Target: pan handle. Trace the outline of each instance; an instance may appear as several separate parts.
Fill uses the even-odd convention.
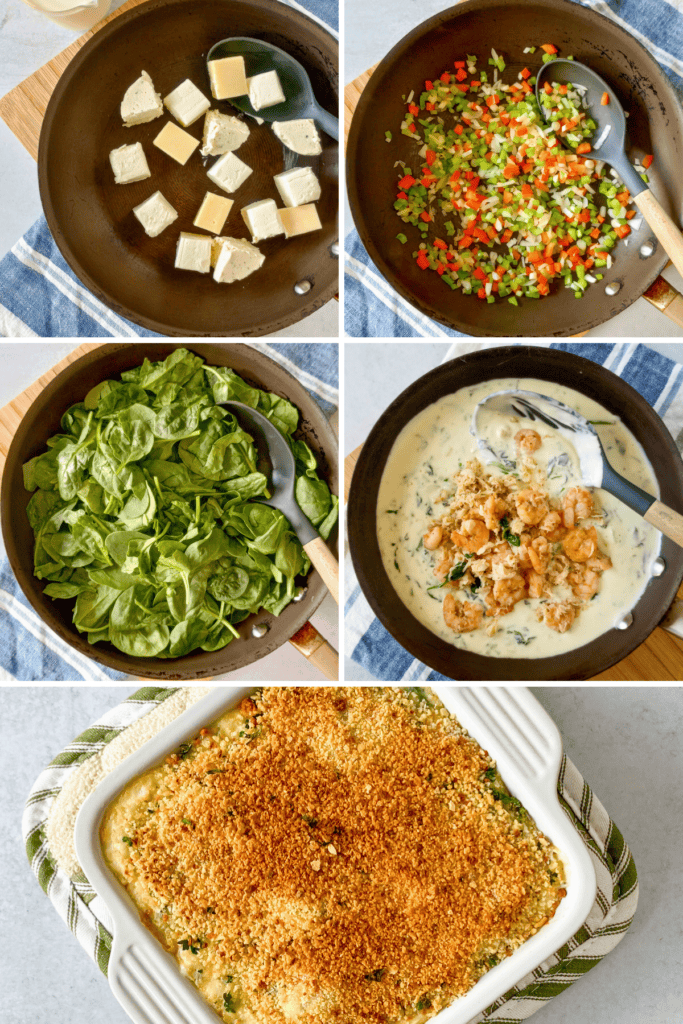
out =
[[[644,298],[667,316],[680,327],[683,327],[683,296],[661,274],[643,295]]]
[[[310,622],[306,622],[302,628],[288,641],[329,679],[335,682],[339,680],[339,668],[338,653],[322,636]]]
[[[633,196],[633,200],[658,239],[679,273],[683,275],[683,237],[678,226],[666,212],[653,194],[648,188],[642,192]]]

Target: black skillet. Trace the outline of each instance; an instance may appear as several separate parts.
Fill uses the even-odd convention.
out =
[[[338,144],[327,135],[321,136],[323,151],[319,157],[299,157],[285,150],[269,126],[249,119],[250,135],[238,152],[253,173],[231,198],[235,201],[221,235],[250,238],[239,209],[265,197],[282,204],[272,176],[295,163],[313,166],[323,190],[317,206],[323,228],[285,241],[282,235],[259,244],[266,259],[262,268],[241,282],[219,286],[210,275],[178,270],[174,266],[176,241],[180,231],[196,232],[193,222],[206,191],[220,192],[205,175],[211,162],[195,151],[183,167],[152,144],[164,124],[174,120],[168,114],[136,127],[123,127],[119,109],[125,90],[145,69],[163,97],[188,77],[211,99],[206,59],[212,45],[230,35],[252,36],[272,43],[296,58],[308,72],[317,99],[330,112],[338,111],[338,44],[331,34],[302,12],[275,0],[150,0],[104,23],[71,60],[52,94],[41,129],[38,170],[41,197],[49,227],[64,258],[85,286],[114,312],[150,330],[166,335],[243,337],[269,334],[301,320],[334,296],[338,288],[337,229],[338,187]],[[110,150],[138,141],[143,145],[152,177],[136,183],[115,185],[109,161]],[[159,189],[179,214],[177,221],[155,238],[149,238],[130,211]],[[188,133],[201,141],[204,118],[187,128]],[[212,107],[226,113],[237,113],[227,101],[212,101]]]
[[[379,486],[389,452],[399,432],[419,412],[442,397],[487,380],[518,377],[528,377],[555,382],[573,388],[605,406],[612,413],[620,417],[643,447],[658,480],[661,499],[677,511],[683,511],[683,463],[671,436],[661,419],[630,385],[600,365],[570,353],[527,346],[509,346],[478,351],[441,365],[411,384],[378,419],[362,449],[353,474],[347,513],[348,541],[358,581],[375,614],[391,634],[410,654],[446,677],[461,680],[553,680],[588,679],[620,661],[644,641],[666,613],[683,578],[683,551],[664,536],[660,553],[667,566],[662,575],[652,580],[633,610],[633,623],[624,631],[611,628],[593,642],[553,658],[490,658],[460,650],[439,638],[415,619],[394,591],[382,561],[376,533],[376,510]]]
[[[393,209],[397,178],[394,161],[403,160],[415,170],[417,146],[400,133],[399,125],[406,110],[401,96],[423,91],[425,79],[435,77],[468,54],[476,54],[485,68],[492,48],[504,56],[507,65],[503,78],[512,82],[525,65],[534,72],[541,64],[540,44],[553,42],[564,56],[573,55],[609,82],[629,116],[627,128],[631,155],[655,154],[655,160],[649,172],[651,187],[669,215],[679,222],[683,200],[683,109],[665,74],[641,43],[613,21],[591,9],[567,0],[466,0],[419,25],[391,50],[373,73],[353,116],[347,150],[347,179],[350,206],[360,237],[377,267],[394,288],[419,311],[441,323],[469,335],[504,336],[570,336],[586,331],[614,317],[642,295],[662,271],[668,258],[644,221],[625,246],[622,241],[616,248],[614,265],[601,282],[589,288],[581,300],[575,299],[572,290],[556,285],[543,300],[521,300],[518,309],[504,300],[491,305],[448,288],[434,273],[420,270],[411,256],[420,239],[415,229],[406,229],[410,241],[403,246],[395,236],[404,229]],[[651,256],[640,251],[645,242],[655,245]],[[616,296],[606,293],[606,285],[619,284]],[[523,54],[524,47],[537,45],[536,54]],[[386,144],[385,129],[393,131],[392,143]]]
[[[288,605],[278,618],[262,610],[238,624],[240,637],[217,652],[195,652],[178,659],[138,658],[124,654],[108,643],[91,644],[72,624],[73,601],[52,600],[43,595],[45,583],[33,575],[34,536],[25,512],[31,494],[23,488],[22,465],[45,450],[46,440],[59,431],[61,417],[68,407],[81,399],[94,385],[141,364],[145,358],[154,361],[166,358],[179,344],[144,342],[129,344],[104,344],[71,364],[42,391],[23,418],[10,445],[2,477],[1,505],[2,531],[10,565],[28,601],[48,627],[83,655],[126,674],[165,681],[214,677],[239,669],[273,652],[303,627],[328,593],[317,571],[299,581],[306,588],[302,601]],[[327,481],[334,494],[338,493],[337,446],[333,432],[320,408],[297,380],[270,358],[247,344],[190,344],[186,346],[210,365],[229,366],[251,385],[271,391],[294,402],[301,414],[296,435],[306,441],[317,457],[320,476]],[[251,632],[257,623],[268,627],[264,636],[256,637]]]

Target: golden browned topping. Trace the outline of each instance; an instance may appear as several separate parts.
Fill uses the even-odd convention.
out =
[[[431,694],[383,688],[266,688],[143,781],[134,802],[111,808],[102,837],[113,865],[168,946],[226,1021],[352,1023],[426,1019],[470,988],[482,974],[547,922],[564,894],[562,866],[553,847],[503,785],[490,758]]]

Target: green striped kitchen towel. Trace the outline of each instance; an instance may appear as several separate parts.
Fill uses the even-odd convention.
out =
[[[207,691],[202,688],[142,688],[109,712],[67,746],[38,777],[28,797],[21,825],[28,859],[40,885],[85,950],[106,975],[112,939],[110,914],[76,864],[71,835],[80,804],[98,781],[130,752],[123,749],[122,735],[129,730],[127,741],[134,735],[138,747],[160,728],[155,722],[163,711],[178,714]],[[469,1024],[492,1021],[513,1024],[526,1019],[590,970],[619,943],[634,918],[638,897],[638,878],[632,855],[621,833],[570,760],[564,756],[558,781],[558,793],[563,807],[588,848],[597,876],[597,898],[584,925],[565,945]],[[53,835],[55,816],[63,826],[59,843],[50,848],[48,834]]]

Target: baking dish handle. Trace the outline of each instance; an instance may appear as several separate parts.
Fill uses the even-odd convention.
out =
[[[493,741],[497,751],[497,762],[500,773],[513,793],[518,782],[528,785],[531,780],[536,790],[555,796],[562,755],[562,740],[556,725],[531,693],[525,687],[463,687],[457,689],[456,704],[453,700],[453,689],[449,687],[434,687],[446,707],[453,712],[464,727],[486,742]]]
[[[201,998],[188,980],[179,973],[177,964],[151,936],[137,935],[133,938],[127,935],[124,922],[117,922],[108,969],[109,982],[113,993],[132,1020],[146,1024],[216,1024],[216,1014]]]

